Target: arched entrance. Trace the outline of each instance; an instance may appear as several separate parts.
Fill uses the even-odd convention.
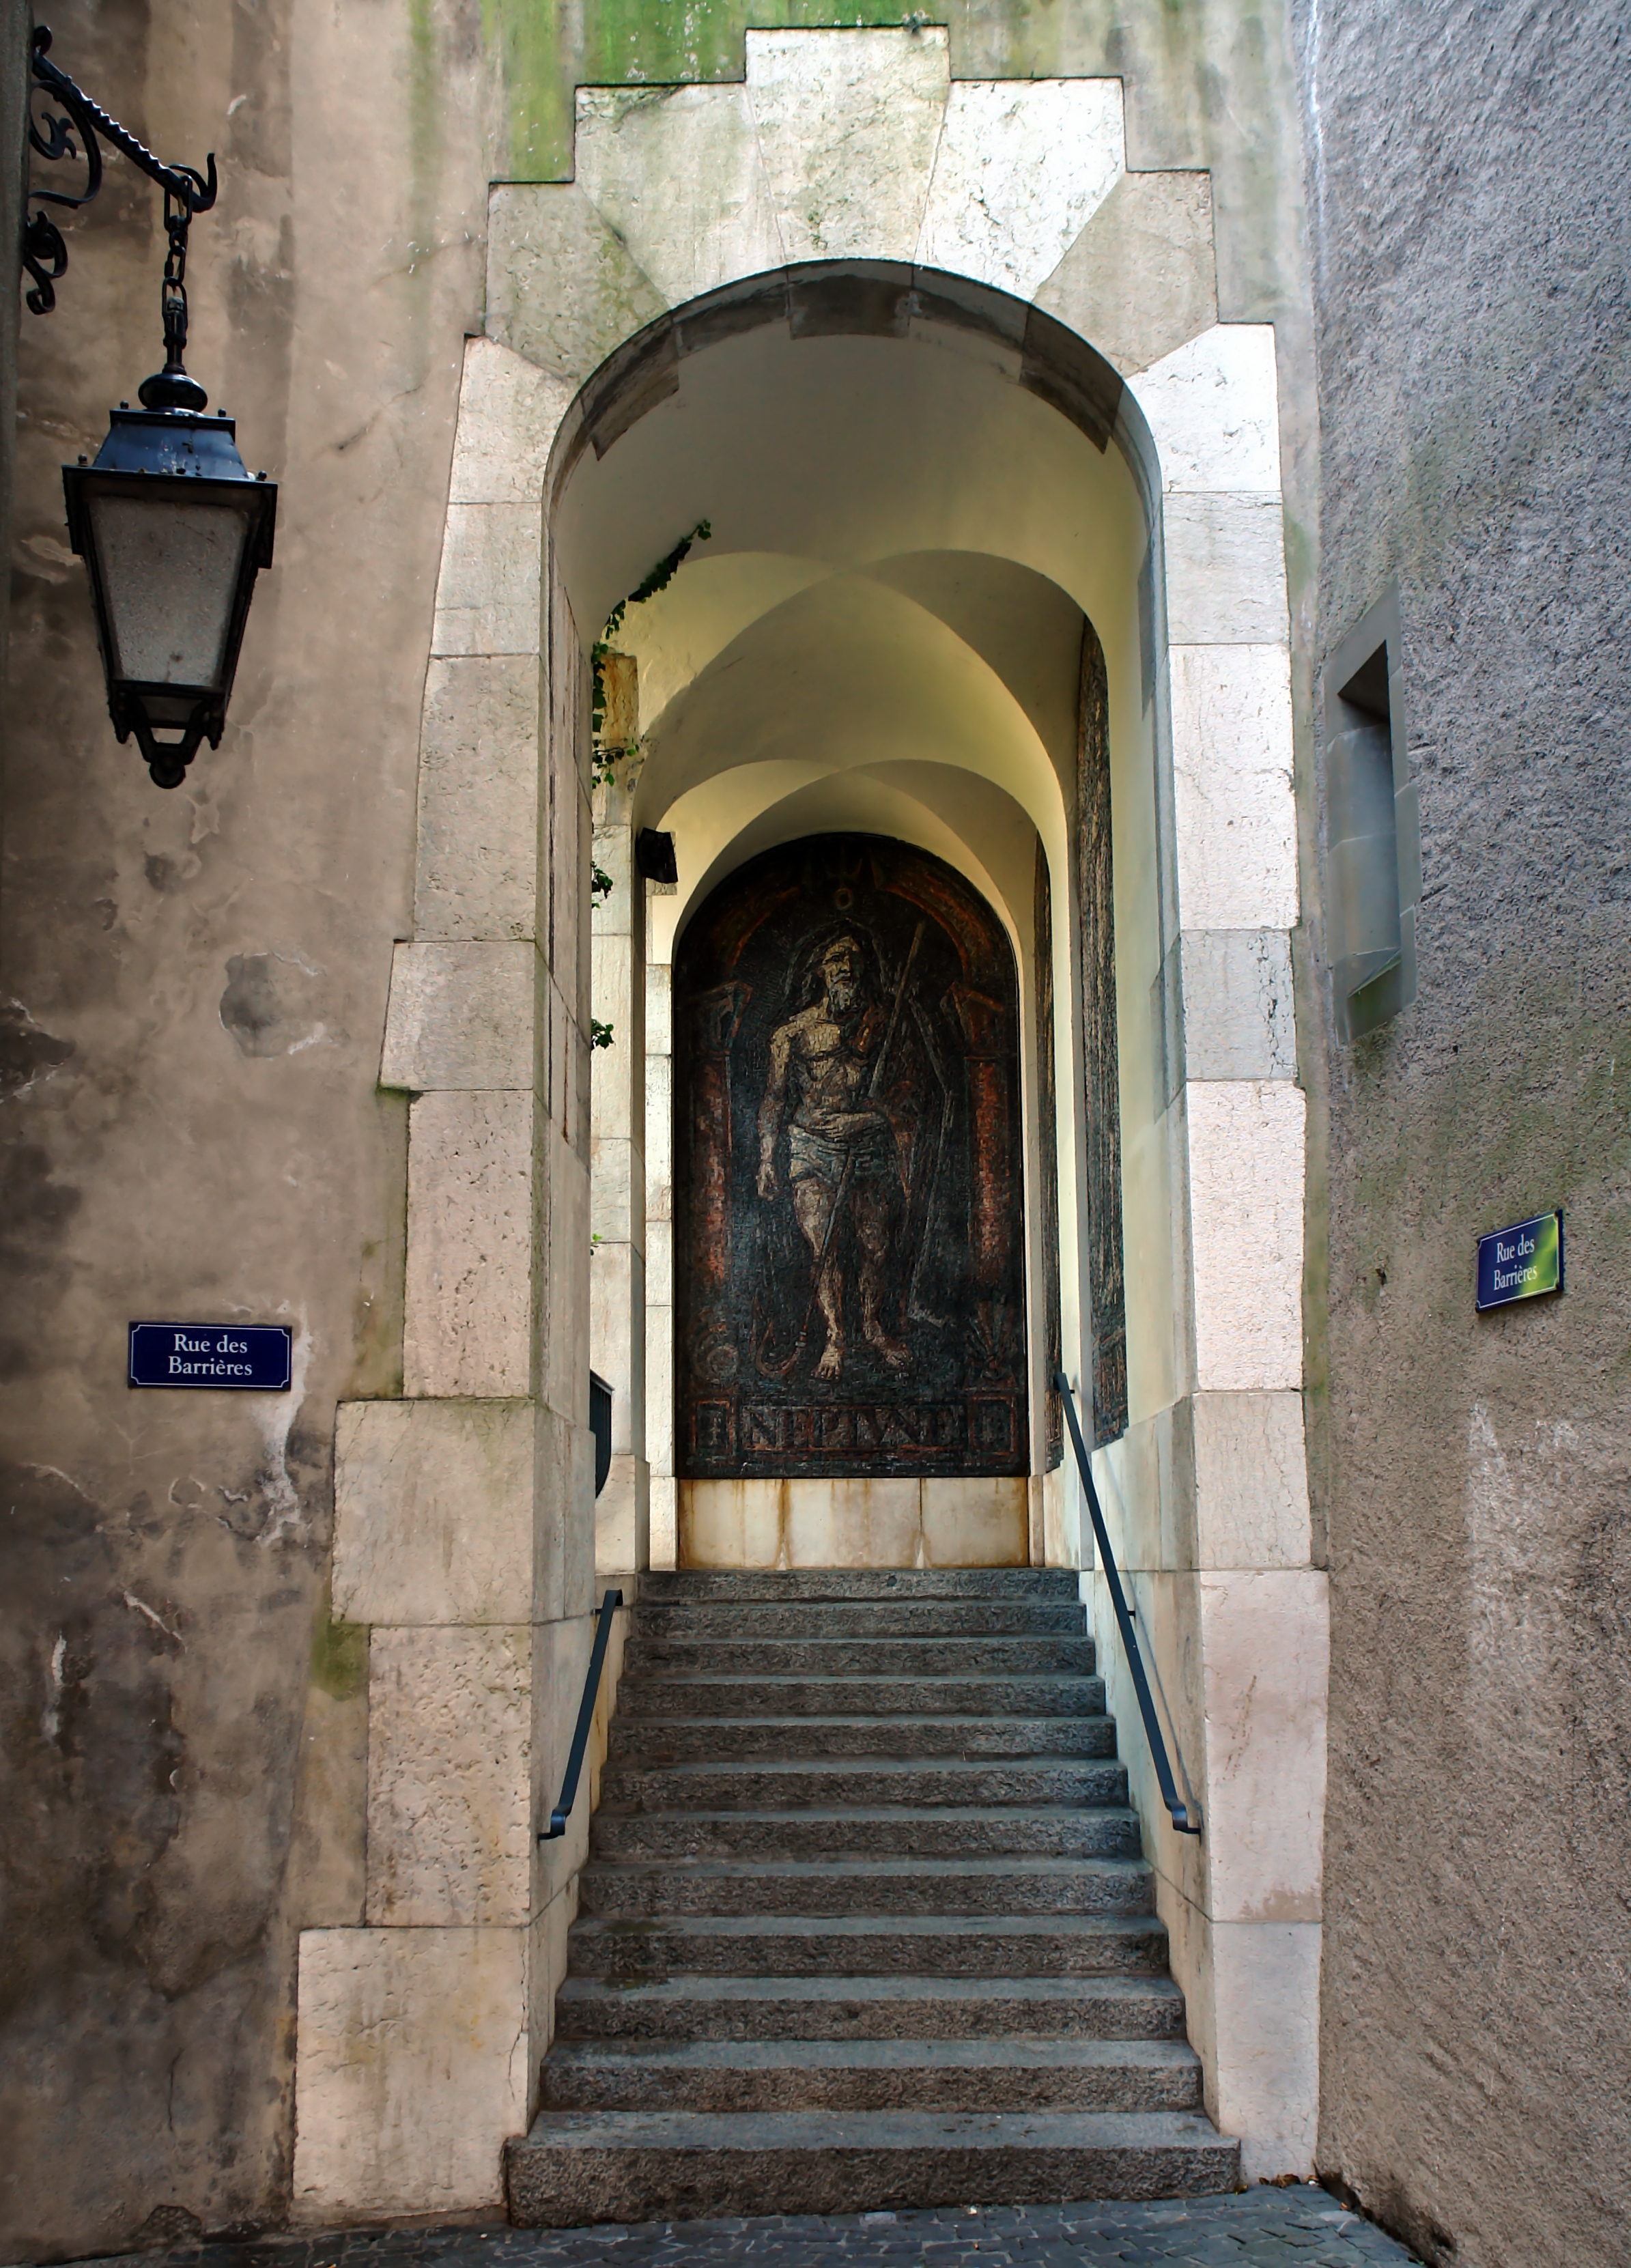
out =
[[[644,1062],[614,1044],[595,1060],[597,1219],[628,1226],[596,1247],[597,1368],[620,1386],[621,1430],[600,1515],[602,1565],[642,1565],[647,1505],[653,1564],[672,1565],[680,1548],[680,1496],[720,1507],[743,1550],[769,1513],[698,1486],[748,1476],[683,1469],[696,1450],[676,1436],[675,1174],[669,1151],[676,1028],[669,991],[674,944],[710,889],[746,860],[805,835],[853,831],[892,838],[944,861],[995,914],[1018,975],[1018,1094],[1028,1165],[1018,1253],[1039,1327],[1026,1331],[1025,1440],[1009,1439],[1008,1491],[988,1491],[979,1551],[1072,1558],[1078,1511],[1062,1480],[1049,1348],[1080,1375],[1099,1440],[1125,1430],[1129,1373],[1147,1408],[1164,1407],[1174,1387],[1171,1193],[1156,1123],[1163,916],[1162,705],[1151,688],[1154,505],[1148,436],[1113,370],[1059,326],[951,279],[858,262],[751,280],[643,336],[570,413],[555,450],[550,609],[598,626],[699,523],[709,527],[659,593],[621,609],[605,640],[595,860],[616,881],[597,925],[596,1019],[620,1034],[650,1013]],[[648,828],[672,837],[677,883],[654,890],[634,873],[633,839]],[[1130,1236],[1154,1262],[1128,1302],[1121,1256]]]
[[[929,853],[881,836],[812,836],[758,855],[716,887],[687,926],[675,960],[676,1427],[680,1565],[1013,1565],[1027,1559],[1030,1444],[1019,996],[1015,954],[995,914],[954,870]]]
[[[1127,174],[1114,82],[951,83],[944,34],[923,31],[748,34],[748,84],[580,95],[577,180],[493,190],[486,337],[469,343],[423,714],[414,939],[396,946],[383,1077],[409,1104],[403,1396],[342,1409],[336,1447],[336,1608],[371,1628],[366,1921],[302,1936],[298,2191],[309,2217],[490,2201],[501,2142],[531,2117],[584,1837],[533,1844],[580,1690],[596,1575],[672,1561],[676,1548],[672,973],[677,939],[714,887],[756,855],[817,834],[878,835],[942,858],[994,909],[1012,946],[1019,990],[1027,1286],[1057,1257],[1061,1359],[1091,1404],[1111,1521],[1208,1825],[1204,1846],[1174,1847],[1135,1748],[1127,1761],[1212,2109],[1256,2173],[1308,2169],[1315,2103],[1326,1608],[1311,1555],[1300,1396],[1304,1117],[1288,1005],[1298,891],[1273,330],[1217,320],[1206,205],[1192,176]],[[1110,1631],[1045,1396],[1031,1293],[1029,1556],[1074,1572],[1101,1638]],[[590,653],[613,610],[704,519],[714,534],[615,633],[626,737],[597,784]],[[853,129],[906,75],[929,129],[898,158],[900,204],[852,195]],[[586,1423],[590,1361],[617,1385],[612,1476],[596,1521]],[[675,882],[643,877],[635,844],[646,830],[672,837]],[[400,2140],[429,2123],[448,2139],[434,2165]],[[1113,1641],[1101,1650],[1113,1711],[1129,1717]],[[612,884],[590,916],[591,866]]]

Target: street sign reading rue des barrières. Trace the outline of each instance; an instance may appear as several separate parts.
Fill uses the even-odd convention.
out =
[[[129,1326],[129,1382],[131,1387],[288,1391],[291,1382],[292,1330],[290,1325],[229,1325],[140,1322]]]

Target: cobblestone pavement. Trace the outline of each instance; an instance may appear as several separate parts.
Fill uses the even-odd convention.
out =
[[[1361,2264],[1411,2264],[1414,2257],[1319,2188],[1310,2185],[1158,2203],[944,2209],[844,2217],[782,2217],[537,2231],[468,2227],[390,2230],[191,2245],[143,2257],[143,2268],[888,2268],[915,2261],[931,2268],[1361,2268]]]

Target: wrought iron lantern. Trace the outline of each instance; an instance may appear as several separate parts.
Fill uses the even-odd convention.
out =
[[[62,468],[70,544],[86,561],[114,726],[121,744],[134,735],[155,783],[177,787],[202,740],[218,747],[256,574],[272,561],[277,488],[262,475],[249,475],[236,446],[234,421],[223,411],[207,416],[208,394],[183,367],[187,320],[185,275],[187,232],[193,216],[213,206],[217,188],[213,155],[206,174],[163,165],[48,59],[50,33],[34,31],[33,78],[59,99],[68,117],[30,118],[31,145],[46,158],[79,156],[72,134],[77,129],[90,178],[82,196],[34,190],[38,202],[77,208],[97,195],[103,173],[98,136],[115,145],[165,191],[168,247],[161,297],[166,363],[138,388],[139,409],[121,402],[94,461]],[[49,312],[68,254],[50,215],[35,211],[26,225],[24,261],[35,283],[26,302],[37,314]]]

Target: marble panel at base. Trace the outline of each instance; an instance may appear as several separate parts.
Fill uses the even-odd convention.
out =
[[[402,1927],[523,1923],[528,1916],[532,1836],[530,1786],[531,1632],[525,1625],[475,1629],[376,1629],[371,1640],[367,1890],[369,1923]]]
[[[958,1477],[925,1477],[921,1485],[923,1564],[933,1567],[1024,1566],[1028,1561],[1029,1484],[1025,1476],[978,1476]]]
[[[783,1564],[787,1483],[772,1480],[687,1480],[678,1485],[676,1564],[681,1567],[772,1567]]]
[[[800,1479],[758,1485],[779,1486],[784,1492],[787,1564],[795,1567],[909,1567],[921,1562],[921,1484],[912,1479]]]
[[[496,2209],[502,2205],[502,2149],[506,2139],[524,2130],[532,2051],[525,2027],[524,1933],[511,1928],[366,1929],[304,1931],[299,1940],[293,2217],[305,2225],[367,2215],[447,2214]]]
[[[1290,2175],[1304,2180],[1312,2178],[1319,2108],[1319,1989],[1322,1931],[1319,1924],[1218,1923],[1211,1926],[1210,1967],[1216,2043],[1215,2117],[1223,2132],[1242,2138],[1242,2177],[1248,2183]]]
[[[744,1481],[680,1480],[678,1491],[679,1565],[699,1567],[1010,1566],[1028,1565],[1029,1481],[1022,1476],[931,1480],[801,1479]]]

